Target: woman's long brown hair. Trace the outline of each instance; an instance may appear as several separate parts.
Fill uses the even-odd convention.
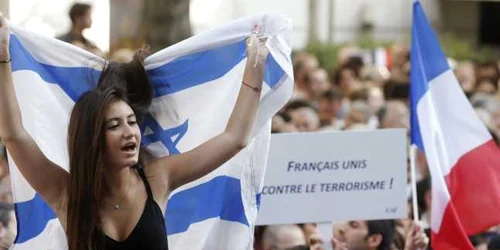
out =
[[[70,118],[68,133],[68,142],[70,165],[70,182],[68,192],[67,227],[68,246],[70,250],[99,250],[104,249],[104,234],[101,229],[101,222],[99,214],[102,199],[103,175],[103,164],[105,148],[105,117],[107,109],[110,104],[119,100],[123,100],[129,104],[139,118],[147,111],[151,103],[151,87],[140,57],[136,57],[132,62],[126,64],[116,63],[110,63],[101,74],[97,88],[82,95],[73,108]]]

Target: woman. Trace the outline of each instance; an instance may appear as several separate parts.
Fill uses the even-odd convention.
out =
[[[142,167],[138,164],[141,136],[137,121],[152,101],[147,76],[141,61],[137,57],[129,64],[110,63],[99,77],[98,88],[83,95],[76,103],[71,114],[68,135],[70,174],[46,158],[22,125],[21,116],[12,81],[9,50],[9,30],[5,19],[0,16],[0,92],[0,136],[22,174],[30,184],[44,199],[56,214],[68,237],[68,245],[70,250],[104,249],[168,249],[163,218],[168,197],[171,191],[212,171],[239,152],[247,144],[259,101],[265,62],[268,52],[257,35],[258,26],[247,39],[248,60],[237,101],[224,132],[189,152],[157,159]]]

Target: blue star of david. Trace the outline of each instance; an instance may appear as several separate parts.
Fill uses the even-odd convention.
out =
[[[159,123],[155,119],[152,115],[148,114],[145,118],[142,124],[141,129],[141,134],[143,134],[141,145],[145,147],[153,143],[162,142],[169,152],[169,155],[179,154],[181,152],[177,149],[177,145],[182,138],[186,133],[188,129],[188,120],[187,120],[179,126],[167,129],[163,129]],[[144,135],[146,128],[150,128],[153,133],[148,135]]]

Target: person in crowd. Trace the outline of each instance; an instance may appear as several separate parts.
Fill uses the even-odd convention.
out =
[[[394,100],[392,101],[387,101],[379,110],[377,114],[379,121],[379,128],[402,128],[409,129],[409,110],[407,106],[401,101]]]
[[[319,232],[318,225],[317,223],[305,223],[297,225],[303,230],[306,240],[306,241],[310,246],[314,246],[318,245],[321,246],[324,242]]]
[[[499,80],[498,79],[500,76],[500,69],[497,62],[489,60],[490,61],[485,61],[477,64],[475,74],[477,79],[482,79],[486,78]]]
[[[72,26],[68,32],[56,38],[65,42],[70,43],[100,56],[104,55],[102,51],[92,42],[83,35],[83,31],[91,27],[92,25],[92,19],[91,15],[92,11],[92,6],[88,4],[84,3],[74,3],[70,9],[69,14],[71,21]]]
[[[419,212],[420,224],[426,233],[429,238],[431,234],[430,228],[431,220],[431,211],[432,193],[431,189],[432,185],[430,176],[426,176],[417,182],[417,201]]]
[[[391,79],[396,82],[409,82],[410,62],[410,52],[407,46],[400,44],[395,43],[391,48],[391,52],[392,64],[390,65]]]
[[[369,221],[357,220],[355,221],[350,221],[344,224],[338,231],[338,237],[331,237],[331,244],[335,249],[352,250],[390,250],[395,236],[395,220],[385,220]]]
[[[340,130],[343,126],[343,121],[339,117],[339,113],[341,109],[342,103],[342,97],[339,92],[334,89],[326,90],[319,98],[318,105],[318,113],[320,120],[320,125],[322,128],[322,130]]]
[[[346,130],[353,129],[353,127],[364,127],[368,128],[367,126],[371,115],[369,106],[363,101],[356,101],[351,104],[351,105],[349,110],[346,115],[344,119],[344,129]],[[362,125],[364,126],[359,126]]]
[[[308,86],[306,82],[306,76],[315,70],[318,66],[318,62],[316,58],[310,55],[305,53],[301,53],[294,58],[294,63],[293,67],[294,73],[295,85],[294,92],[291,99],[293,100],[298,99],[305,99],[305,100],[309,99],[308,95]]]
[[[291,112],[292,123],[296,129],[300,132],[313,132],[318,130],[319,129],[320,121],[316,109],[315,109],[311,107],[301,107]]]
[[[330,88],[330,84],[326,70],[319,68],[315,68],[306,75],[304,79],[304,85],[303,90],[305,99],[314,102],[316,102],[323,92],[324,92]]]
[[[357,77],[355,69],[348,65],[341,65],[335,72],[334,70],[333,80],[334,86],[339,90],[343,97],[347,97],[354,91],[358,89],[362,86],[361,83],[360,79]]]
[[[331,239],[331,244],[334,249],[347,250],[391,250],[396,249],[395,241],[397,233],[396,230],[396,222],[393,220],[369,220],[367,221],[361,220],[351,221],[341,224],[334,234]],[[422,229],[418,225],[413,224],[405,236],[404,247],[398,250],[413,250],[426,249],[429,243],[429,241]]]
[[[469,97],[474,93],[476,82],[475,72],[473,63],[469,61],[462,61],[464,62],[459,62],[454,70],[454,72],[461,87],[465,94]]]
[[[490,95],[496,95],[498,92],[498,79],[496,78],[478,78],[477,81],[475,88],[475,93],[482,93]]]
[[[295,100],[288,103],[283,109],[282,116],[289,118],[291,123],[297,131],[302,132],[311,132],[319,130],[320,122],[319,117],[316,108],[314,108],[310,102],[306,100]]]
[[[288,249],[293,247],[307,245],[306,239],[304,233],[301,228],[297,225],[293,224],[289,224],[285,225],[272,225],[265,228],[262,238],[262,250],[283,250]]]

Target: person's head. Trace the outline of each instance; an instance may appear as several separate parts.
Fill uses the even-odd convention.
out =
[[[344,119],[344,124],[346,129],[349,129],[352,125],[357,124],[367,124],[369,120],[371,115],[370,108],[365,102],[361,101],[356,101],[351,104],[351,106]]]
[[[401,67],[407,62],[410,60],[410,52],[406,45],[400,44],[394,44],[391,49],[391,53],[393,61],[393,65],[396,67]]]
[[[409,111],[407,106],[401,101],[393,100],[394,101],[389,101],[384,104],[379,110],[377,114],[379,120],[380,128],[404,128],[409,129]]]
[[[473,92],[474,91],[476,82],[475,81],[475,74],[474,67],[473,63],[472,63],[468,61],[463,61],[465,62],[459,62],[456,67],[454,71],[458,81],[460,84],[463,90],[466,94],[470,96]]]
[[[307,74],[312,71],[316,68],[318,67],[318,62],[316,58],[315,57],[308,54],[304,54],[299,57],[296,60],[293,66],[294,73],[294,77],[297,88],[298,88],[303,91],[305,78]]]
[[[387,101],[388,100],[400,100],[406,103],[408,102],[409,98],[409,86],[410,86],[409,82],[403,81],[398,81],[393,79],[389,79],[385,84],[383,88],[384,88],[384,95]]]
[[[338,91],[334,90],[328,90],[321,95],[318,102],[318,113],[320,120],[321,126],[330,126],[337,116],[341,109],[342,103],[342,99],[341,95]]]
[[[296,129],[300,132],[310,132],[317,131],[319,128],[320,122],[319,117],[316,111],[313,107],[302,107],[295,110],[291,113],[292,123]]]
[[[339,50],[336,58],[339,63],[340,64],[344,64],[349,61],[350,58],[355,57],[359,57],[362,53],[362,49],[358,46],[360,45],[355,44],[351,43],[353,44],[349,44],[341,46]]]
[[[306,240],[303,232],[300,227],[294,224],[288,225],[272,225],[267,227],[264,232],[262,240],[262,244],[263,250],[282,250],[301,245],[306,245]]]
[[[286,114],[276,114],[272,119],[272,125],[271,132],[274,133],[284,133],[297,132],[297,130],[293,124],[291,122],[291,118]]]
[[[348,58],[346,62],[345,61],[344,66],[349,68],[352,69],[355,76],[355,77],[359,79],[361,76],[361,72],[364,66],[364,64],[363,59],[361,55],[355,55],[357,56],[352,56]]]
[[[490,95],[493,95],[497,93],[498,89],[498,85],[497,78],[480,78],[479,80],[478,78],[475,88],[475,92],[478,93],[482,93]]]
[[[67,227],[69,248],[77,250],[86,249],[90,247],[99,249],[100,240],[95,237],[100,225],[99,210],[102,199],[102,189],[106,172],[129,168],[137,164],[139,159],[139,149],[141,137],[138,122],[149,107],[152,99],[151,88],[148,77],[142,64],[143,54],[137,57],[131,62],[126,64],[114,63],[109,63],[100,75],[97,88],[82,95],[76,103],[71,113],[68,131],[68,144],[70,167],[70,180],[68,194],[68,223]]]
[[[361,220],[357,221],[350,221],[344,224],[340,229],[338,233],[339,241],[344,243],[352,250],[389,250],[395,236],[396,229],[395,228],[395,220],[382,220],[364,221]]]
[[[332,78],[334,83],[341,91],[344,96],[348,95],[349,94],[353,91],[359,88],[360,88],[360,84],[356,75],[355,70],[350,67],[346,65],[342,65],[342,66],[335,71],[334,70],[333,78]]]
[[[288,103],[284,108],[284,112],[285,116],[289,117],[291,123],[297,131],[304,132],[316,131],[319,127],[319,118],[316,110],[311,103],[305,100],[295,100]]]
[[[430,177],[426,177],[417,182],[416,186],[417,192],[417,203],[419,208],[420,214],[424,213],[425,212],[429,214],[430,215],[431,204],[432,198],[431,188],[432,188],[431,178]]]
[[[500,76],[500,70],[496,62],[494,61],[489,61],[478,64],[476,70],[476,77],[481,79],[482,78],[489,78],[498,79]]]
[[[311,100],[317,100],[322,93],[327,90],[330,86],[328,75],[325,69],[317,68],[311,71],[305,76],[304,83],[305,90],[310,101]]]
[[[13,243],[16,234],[17,228],[17,224],[13,205],[8,203],[0,202],[0,246],[7,248]]]
[[[92,8],[91,5],[82,3],[76,3],[71,6],[69,13],[69,16],[71,20],[73,26],[76,27],[83,29],[88,28],[90,28],[92,24],[91,11]]]
[[[303,224],[298,224],[298,225],[302,230],[304,234],[306,241],[308,245],[312,245],[318,241],[322,241],[321,237],[320,239],[318,225],[317,223],[305,223]]]

